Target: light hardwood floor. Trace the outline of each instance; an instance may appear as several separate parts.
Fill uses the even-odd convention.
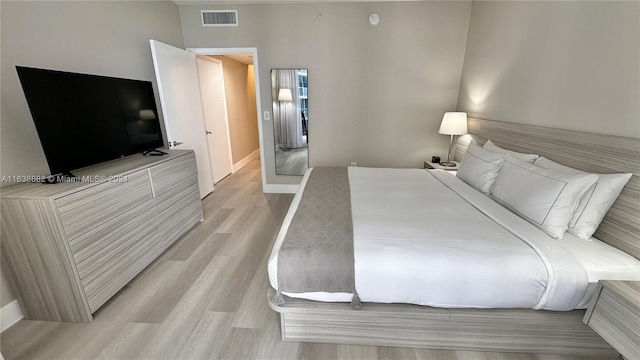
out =
[[[277,314],[270,309],[265,298],[269,286],[266,269],[272,243],[293,196],[289,194],[263,194],[261,189],[260,164],[256,160],[216,185],[216,191],[203,200],[204,220],[177,242],[99,310],[91,324],[32,321],[23,320],[0,335],[0,350],[5,359],[91,359],[96,358],[127,359],[411,359],[467,360],[538,359],[559,360],[580,359],[576,357],[546,355],[497,353],[282,342]]]

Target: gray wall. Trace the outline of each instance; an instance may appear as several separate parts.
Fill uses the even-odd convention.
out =
[[[276,5],[250,5],[226,7],[181,6],[180,11],[185,47],[257,47],[258,53],[262,111],[271,111],[270,68],[309,68],[309,153],[311,166],[346,165],[355,160],[360,166],[421,167],[422,161],[433,155],[446,155],[447,137],[437,133],[443,113],[456,108],[471,7],[471,2],[415,2],[377,3],[343,3]],[[200,15],[201,9],[238,8],[240,26],[233,28],[201,27]],[[264,161],[268,183],[298,183],[301,177],[275,176],[272,121],[263,121],[263,140],[266,152]],[[379,13],[381,20],[378,27],[369,27],[368,18],[371,12]]]
[[[559,2],[494,2],[474,1],[459,99],[458,109],[480,118],[640,138],[640,2],[581,1]]]
[[[1,79],[0,168],[1,175],[49,174],[49,170],[15,70],[16,65],[28,66],[76,72],[155,81],[153,66],[148,39],[153,38],[179,47],[183,46],[179,15],[176,5],[167,1],[157,2],[142,1],[132,2],[13,2],[1,1],[1,20]],[[4,305],[14,299],[10,291],[6,290],[6,280],[0,276],[2,293],[0,303]]]

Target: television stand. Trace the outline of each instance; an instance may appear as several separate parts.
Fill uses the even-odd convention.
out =
[[[161,156],[169,154],[165,152],[157,149],[152,149],[154,150],[146,150],[142,152],[142,155],[147,156]]]
[[[18,298],[26,319],[50,321],[91,322],[95,312],[184,234],[203,219],[194,151],[173,150],[163,157],[147,157],[136,155],[109,161],[73,171],[81,181],[44,186],[32,183],[22,183],[3,187],[0,198],[2,213],[2,239],[3,275],[6,269],[15,282]]]

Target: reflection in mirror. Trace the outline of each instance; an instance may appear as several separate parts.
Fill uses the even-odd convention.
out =
[[[308,167],[308,98],[307,94],[308,82],[307,69],[272,69],[271,74],[275,152],[276,174],[281,175],[303,175]]]

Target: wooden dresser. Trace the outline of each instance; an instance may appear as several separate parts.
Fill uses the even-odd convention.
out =
[[[202,220],[202,210],[198,186],[196,163],[193,151],[170,151],[164,156],[150,156],[134,155],[74,171],[79,181],[55,184],[23,183],[2,188],[1,201],[1,241],[3,256],[18,293],[18,297],[27,319],[56,321],[89,322],[93,320],[92,314],[175,241],[198,222]]]
[[[606,280],[599,282],[593,298],[584,317],[584,322],[596,331],[599,335],[628,360],[640,359],[640,281],[614,281]]]

